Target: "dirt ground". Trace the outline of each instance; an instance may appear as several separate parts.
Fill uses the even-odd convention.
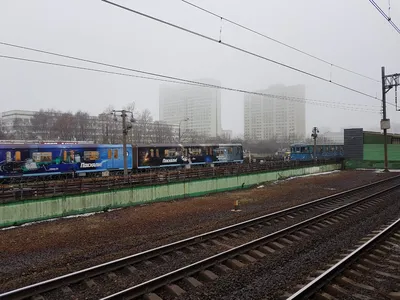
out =
[[[329,174],[303,177],[265,184],[253,189],[215,194],[207,196],[153,204],[137,207],[132,207],[84,217],[59,219],[54,221],[38,223],[0,231],[0,292],[2,292],[115,259],[231,224],[292,206],[391,176],[398,175],[391,173],[387,174],[370,171],[343,171]],[[240,200],[240,212],[232,212],[233,203],[236,199]]]

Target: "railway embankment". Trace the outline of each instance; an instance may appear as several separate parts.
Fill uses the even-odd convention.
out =
[[[193,180],[189,179],[183,181],[156,185],[136,186],[125,188],[115,189],[107,189],[95,192],[86,192],[82,194],[61,195],[53,197],[37,199],[31,199],[15,202],[0,203],[0,227],[24,224],[25,223],[94,212],[105,211],[118,208],[141,205],[156,202],[200,196],[206,195],[212,193],[224,192],[251,187],[258,184],[296,176],[311,174],[336,170],[341,169],[341,164],[331,164],[327,165],[310,166],[291,169],[279,170],[232,176],[201,179]]]

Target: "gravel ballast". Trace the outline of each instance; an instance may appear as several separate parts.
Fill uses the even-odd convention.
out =
[[[0,292],[2,292],[36,282],[135,253],[221,227],[312,200],[324,196],[382,179],[396,174],[386,174],[369,171],[348,171],[332,173],[327,175],[312,176],[283,181],[273,184],[266,184],[262,187],[241,191],[216,194],[209,196],[128,208],[80,218],[72,218],[46,222],[0,231]],[[236,198],[240,200],[240,212],[232,212],[233,202]]]
[[[333,263],[335,258],[339,258],[339,253],[349,253],[345,250],[353,248],[361,239],[380,227],[392,221],[400,216],[400,191],[398,190],[376,206],[372,206],[359,214],[348,217],[340,222],[294,244],[283,249],[241,269],[233,271],[229,274],[218,278],[215,282],[209,283],[196,289],[188,290],[188,294],[174,299],[200,300],[222,299],[227,300],[238,299],[242,300],[251,299],[280,299],[287,291],[294,292],[296,284],[307,284],[306,278],[313,275],[316,270],[326,270],[329,263]]]

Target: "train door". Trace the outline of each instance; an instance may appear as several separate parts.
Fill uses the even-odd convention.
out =
[[[109,149],[108,150],[108,165],[107,163],[108,168],[113,169],[123,168],[123,157],[121,152],[120,149],[116,148],[111,148]]]

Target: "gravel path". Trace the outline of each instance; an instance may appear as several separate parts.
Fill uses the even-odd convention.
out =
[[[261,188],[225,193],[203,197],[154,204],[145,206],[128,208],[82,218],[63,219],[0,231],[0,293],[12,289],[128,255],[197,234],[312,200],[324,196],[398,174],[386,174],[369,171],[347,171],[325,175],[304,177],[265,185]],[[241,212],[235,213],[231,211],[234,199],[240,199]]]
[[[388,196],[386,201],[368,209],[357,215],[350,217],[335,225],[318,232],[318,234],[286,248],[252,264],[248,265],[240,270],[233,271],[228,275],[222,276],[215,281],[193,290],[189,289],[187,294],[175,299],[195,300],[200,299],[222,299],[226,300],[237,299],[243,300],[250,299],[279,299],[289,289],[297,284],[306,284],[305,279],[316,270],[325,269],[328,264],[341,253],[358,243],[360,239],[386,223],[400,216],[400,190]]]

